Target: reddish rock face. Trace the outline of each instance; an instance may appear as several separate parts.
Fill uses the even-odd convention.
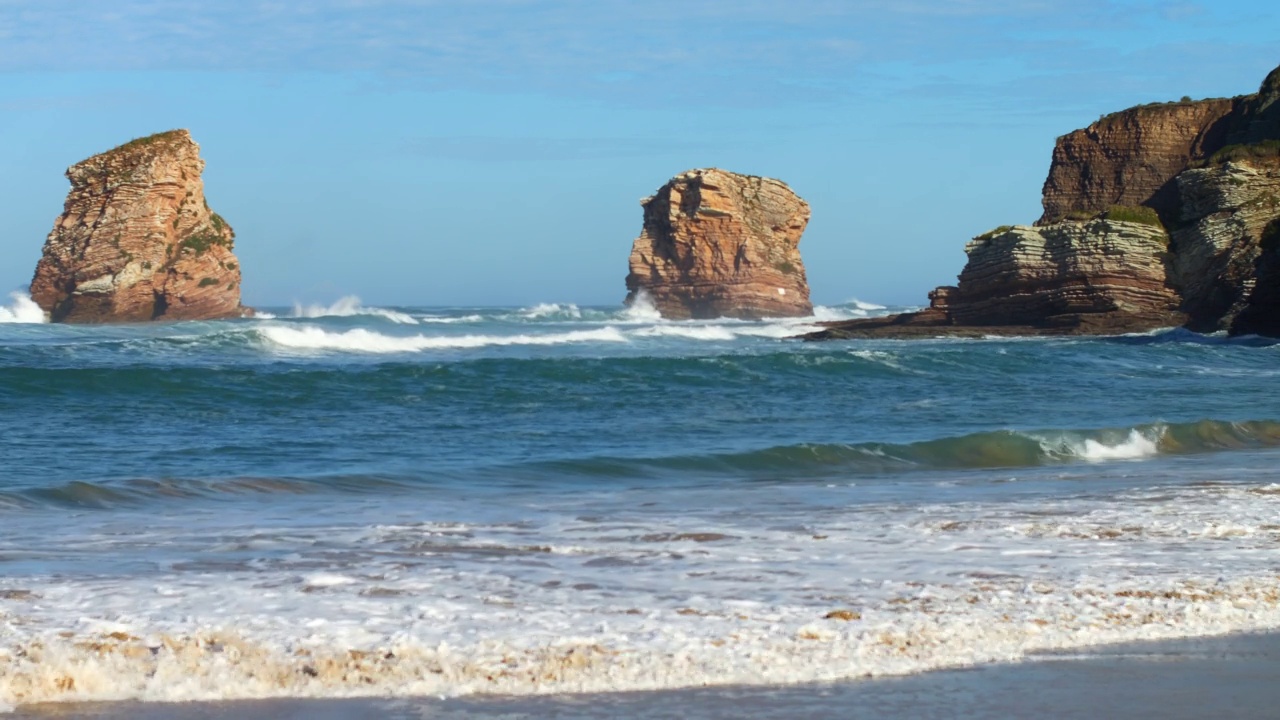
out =
[[[234,233],[229,225],[206,205],[201,177],[204,165],[198,146],[184,129],[139,139],[74,165],[66,173],[72,185],[62,213],[48,237],[31,286],[31,297],[57,322],[82,323],[212,319],[242,316],[250,311],[240,305],[240,267],[233,253]]]
[[[1044,214],[1036,224],[1045,225],[1079,214],[1091,215],[1114,206],[1148,206],[1164,216],[1176,215],[1178,195],[1174,178],[1193,163],[1205,159],[1225,145],[1233,111],[1241,101],[1221,99],[1141,106],[1108,116],[1083,129],[1072,132],[1058,139],[1048,177],[1043,188]]]
[[[810,216],[809,205],[779,180],[741,175],[717,169],[692,170],[672,179],[644,202],[644,228],[634,243],[626,283],[629,292],[626,302],[631,305],[644,293],[664,317],[680,319],[730,317],[746,319],[812,315],[808,284],[798,245]]]
[[[975,239],[965,248],[969,258],[957,285],[932,292],[930,309],[892,317],[831,323],[810,338],[999,334],[1090,334],[1142,331],[1179,324],[1200,332],[1227,330],[1232,334],[1254,333],[1280,337],[1280,67],[1269,74],[1257,94],[1233,99],[1147,105],[1118,113],[1059,139],[1043,199],[1045,214],[1035,227],[1004,227]]]

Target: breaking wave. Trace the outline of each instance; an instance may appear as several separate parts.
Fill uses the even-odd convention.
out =
[[[316,304],[304,306],[296,302],[293,309],[292,317],[302,318],[369,316],[380,317],[399,324],[417,324],[418,320],[406,313],[388,309],[363,306],[358,296],[350,295],[341,298],[332,304],[327,306]]]
[[[41,308],[24,292],[16,291],[9,294],[10,301],[8,305],[0,307],[0,323],[25,323],[30,324],[43,323],[47,321],[45,314]]]
[[[257,329],[262,337],[275,346],[293,350],[310,350],[376,353],[400,353],[433,350],[460,349],[517,345],[557,345],[573,343],[606,342],[610,343],[627,342],[627,338],[617,329],[610,327],[597,329],[545,334],[434,336],[417,335],[405,336],[391,336],[360,328],[339,332],[329,331],[313,326],[271,326]]]
[[[639,459],[597,458],[550,464],[558,472],[588,476],[643,477],[672,471],[736,475],[773,475],[783,472],[816,477],[824,474],[875,473],[916,470],[952,470],[1032,467],[1064,463],[1138,460],[1159,456],[1280,447],[1280,421],[1201,421],[1189,423],[1158,423],[1118,429],[1026,431],[1003,430],[905,443],[803,444],[777,447],[741,453]]]
[[[581,309],[575,304],[569,303],[562,304],[558,303],[541,303],[534,306],[521,309],[518,313],[520,317],[527,319],[538,319],[577,320],[583,317]]]

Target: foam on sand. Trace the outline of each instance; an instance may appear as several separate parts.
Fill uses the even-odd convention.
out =
[[[1274,520],[1280,501],[1271,484],[1233,487],[1145,488],[1116,497],[1063,499],[1059,505],[978,502],[868,506],[815,522],[806,509],[756,508],[778,523],[737,527],[720,512],[686,517],[669,506],[614,521],[588,521],[570,500],[566,514],[522,524],[413,523],[352,527],[347,523],[289,530],[305,557],[225,574],[161,572],[144,578],[0,578],[7,633],[0,640],[0,704],[135,699],[158,701],[301,697],[521,694],[669,689],[707,685],[818,682],[1019,660],[1036,651],[1280,628],[1280,579],[1273,570]],[[342,560],[344,546],[359,556]]]
[[[24,292],[16,291],[9,294],[10,301],[8,305],[0,306],[0,323],[21,323],[34,324],[47,322],[46,316],[42,309]]]

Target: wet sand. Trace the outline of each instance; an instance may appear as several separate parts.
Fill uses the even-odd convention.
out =
[[[1028,662],[943,671],[908,677],[872,679],[835,684],[776,687],[730,687],[654,692],[511,698],[296,700],[168,704],[124,703],[30,706],[4,717],[30,719],[66,718],[160,720],[202,720],[216,718],[339,720],[432,718],[445,720],[551,718],[668,718],[684,720],[743,718],[921,718],[1117,718],[1173,720],[1215,717],[1246,718],[1280,718],[1280,633],[1102,647],[1070,653],[1046,654]]]

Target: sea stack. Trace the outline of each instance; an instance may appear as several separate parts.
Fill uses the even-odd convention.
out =
[[[810,217],[810,206],[782,181],[710,168],[690,170],[671,179],[652,196],[643,200],[644,222],[642,233],[634,242],[626,281],[628,306],[645,296],[664,317],[674,319],[795,317],[813,314],[807,281],[798,246]]]
[[[252,312],[240,305],[240,265],[233,252],[234,232],[224,219],[210,209],[205,199],[201,176],[205,163],[199,156],[199,148],[186,130],[175,130],[137,139],[71,166],[65,173],[72,185],[62,212],[47,239],[30,288],[31,298],[56,322],[79,323],[131,322],[161,320],[200,320],[239,317]]]

